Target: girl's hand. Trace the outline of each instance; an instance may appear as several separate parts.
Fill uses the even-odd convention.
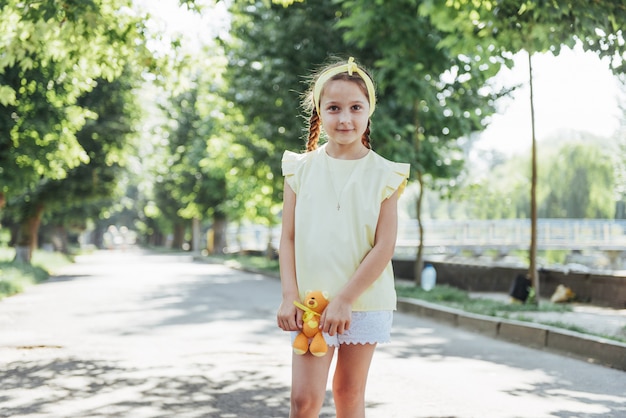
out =
[[[352,313],[352,305],[338,297],[331,301],[322,314],[320,322],[320,329],[332,336],[336,334],[342,334],[350,328]]]
[[[285,331],[297,331],[302,329],[303,323],[302,317],[304,313],[293,304],[294,300],[297,300],[297,297],[293,299],[285,298],[282,302],[278,310],[277,317],[277,321],[278,327]]]

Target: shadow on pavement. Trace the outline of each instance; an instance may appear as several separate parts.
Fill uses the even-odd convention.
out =
[[[212,416],[227,417],[283,417],[288,415],[288,388],[277,385],[253,370],[230,373],[219,380],[209,379],[200,369],[206,365],[198,365],[198,374],[182,375],[166,370],[148,370],[128,369],[109,362],[68,359],[58,359],[50,362],[15,362],[0,373],[0,402],[3,406],[0,416],[9,417],[47,414],[49,405],[54,405],[54,412],[64,411],[64,416],[85,417],[208,417]],[[28,391],[29,395],[25,396],[24,391]]]
[[[626,399],[623,388],[602,381],[602,375],[598,375],[597,379],[579,375],[577,371],[580,361],[555,354],[532,350],[506,341],[496,341],[479,334],[461,331],[456,328],[430,321],[428,326],[411,326],[406,323],[402,314],[398,314],[393,331],[392,344],[379,346],[378,350],[385,355],[402,361],[404,371],[410,372],[413,366],[416,374],[421,372],[433,379],[443,379],[448,381],[451,388],[458,386],[458,390],[465,388],[468,393],[478,386],[483,393],[491,387],[497,391],[484,401],[488,404],[496,402],[497,396],[508,396],[501,399],[534,399],[533,403],[541,405],[550,410],[550,417],[578,417],[597,418],[626,416]],[[518,416],[534,416],[532,411],[520,411]],[[621,380],[621,371],[606,369]],[[463,403],[461,395],[455,402]],[[463,370],[455,369],[462,364]]]

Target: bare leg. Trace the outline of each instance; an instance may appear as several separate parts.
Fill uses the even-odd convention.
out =
[[[338,356],[335,374],[333,381],[333,393],[337,414],[337,418],[365,418],[365,391],[370,365],[376,346],[375,344],[343,344],[338,351]]]
[[[291,407],[290,418],[318,418],[321,409],[324,401],[330,365],[333,357],[334,351],[334,347],[329,347],[328,352],[324,357],[316,357],[308,352],[303,355],[293,355],[292,364],[292,378]]]

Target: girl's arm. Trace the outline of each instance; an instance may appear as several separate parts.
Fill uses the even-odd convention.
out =
[[[277,318],[278,326],[285,331],[295,331],[302,328],[302,312],[296,308],[293,302],[300,299],[296,279],[294,237],[295,239],[295,214],[296,194],[285,180],[284,187],[282,226],[279,251],[279,260],[282,294],[282,301],[278,311]]]
[[[381,203],[381,208],[375,234],[374,246],[364,258],[350,280],[338,294],[333,299],[325,310],[320,322],[323,331],[333,335],[337,333],[341,334],[350,327],[350,321],[352,310],[352,305],[362,293],[374,283],[382,273],[393,256],[397,237],[397,211],[398,191]]]

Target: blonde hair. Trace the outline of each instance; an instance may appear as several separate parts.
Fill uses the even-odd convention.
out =
[[[316,89],[316,84],[320,77],[338,67],[346,66],[346,62],[342,61],[327,66],[321,69],[314,78],[309,91],[305,98],[305,108],[311,112],[308,123],[308,134],[306,146],[306,152],[312,151],[318,148],[319,140],[321,133],[321,119],[318,113],[316,99],[314,96]],[[322,82],[325,84],[329,81],[340,80],[349,81],[357,84],[367,98],[369,103],[375,97],[361,74],[363,73],[365,77],[369,77],[369,84],[373,86],[370,75],[364,69],[360,68],[358,72],[354,72],[346,70],[333,75]],[[368,119],[368,123],[361,139],[362,144],[369,149],[371,149],[370,129],[371,119]],[[317,87],[318,94],[323,93],[324,84]],[[376,104],[370,103],[371,108]],[[352,59],[347,63],[352,63]]]

